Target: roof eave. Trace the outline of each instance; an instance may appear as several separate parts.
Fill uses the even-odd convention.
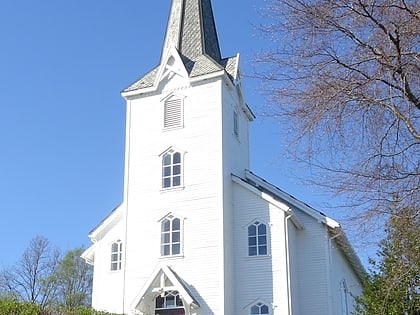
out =
[[[288,194],[279,188],[271,184],[248,170],[246,170],[245,173],[246,178],[250,180],[259,186],[263,187],[272,193],[277,196],[285,202],[298,208],[307,214],[311,216],[321,222],[332,228],[338,227],[340,226],[338,222],[330,218],[311,207],[305,203]]]
[[[331,238],[336,241],[336,243],[341,250],[347,258],[352,268],[360,280],[363,281],[366,274],[366,270],[360,260],[360,259],[354,250],[347,237],[344,231],[341,227],[332,228],[330,227],[327,229],[332,236]]]
[[[190,80],[191,83],[195,83],[206,80],[222,77],[225,73],[225,71],[224,70],[220,70],[215,72],[199,75],[200,76],[191,77]]]
[[[95,253],[96,243],[92,245],[85,250],[80,257],[86,261],[89,265],[94,265]]]
[[[305,229],[303,225],[296,216],[294,212],[291,208],[284,204],[273,198],[269,195],[259,190],[238,176],[234,174],[231,174],[232,178],[234,182],[255,194],[259,196],[282,211],[288,216],[290,217],[290,219],[298,230],[300,230]]]
[[[98,236],[105,227],[113,221],[122,210],[122,203],[116,207],[98,224],[89,232],[88,237],[94,242],[96,241]]]

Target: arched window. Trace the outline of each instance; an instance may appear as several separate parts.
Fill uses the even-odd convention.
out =
[[[266,305],[262,303],[257,303],[251,307],[251,311],[250,314],[253,315],[269,314],[269,307]]]
[[[161,226],[161,256],[180,255],[181,253],[181,219],[177,218],[172,215],[170,215],[162,221]]]
[[[248,256],[254,256],[267,255],[268,251],[267,248],[267,228],[265,224],[256,220],[255,222],[248,226]]]
[[[121,270],[122,266],[122,244],[121,240],[117,240],[116,242],[112,243],[111,248],[111,271],[114,271]]]
[[[182,182],[182,162],[181,153],[172,149],[164,153],[162,157],[162,188],[166,189],[167,188],[176,187],[181,186]]]

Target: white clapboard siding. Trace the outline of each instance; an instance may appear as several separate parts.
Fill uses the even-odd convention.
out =
[[[166,73],[153,90],[127,98],[124,197],[123,204],[97,227],[91,237],[95,244],[88,250],[91,258],[94,251],[94,282],[92,304],[95,309],[118,313],[133,313],[140,293],[150,288],[146,287],[159,266],[168,266],[180,278],[200,307],[193,312],[197,315],[249,314],[253,303],[262,302],[271,307],[270,315],[340,314],[340,281],[345,280],[354,292],[360,292],[359,282],[345,256],[338,247],[330,247],[328,229],[318,215],[299,208],[303,204],[272,192],[276,190],[263,180],[254,178],[259,184],[249,179],[249,122],[254,118],[242,99],[239,88],[224,74],[190,82],[183,74]],[[181,254],[176,256],[161,257],[161,220],[170,214],[181,219]],[[162,156],[169,150],[178,151],[182,157],[182,180],[180,186],[169,189],[162,189]],[[256,219],[267,226],[268,252],[266,256],[248,257],[248,228]],[[123,269],[118,271],[110,271],[110,246],[116,239],[123,242]],[[147,303],[153,310],[153,300],[149,295]],[[178,69],[183,64],[174,64]],[[292,221],[290,213],[296,215]]]

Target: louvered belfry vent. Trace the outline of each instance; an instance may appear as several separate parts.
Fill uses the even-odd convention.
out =
[[[181,99],[179,98],[169,98],[171,99],[167,99],[164,103],[164,128],[180,127],[182,124],[182,106]]]

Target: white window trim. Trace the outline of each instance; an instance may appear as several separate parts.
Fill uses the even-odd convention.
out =
[[[185,218],[174,213],[170,212],[158,221],[159,225],[160,232],[159,251],[159,255],[160,259],[166,259],[183,258],[184,256],[184,224]],[[176,218],[180,220],[180,253],[178,254],[163,255],[162,252],[162,225],[163,221],[171,217]]]
[[[170,147],[164,151],[159,155],[160,161],[160,166],[161,170],[160,181],[161,192],[180,190],[184,189],[184,183],[185,171],[184,173],[185,165],[185,159],[186,151],[184,151],[174,147]],[[168,187],[164,187],[163,182],[164,177],[163,170],[163,156],[169,152],[171,151],[180,153],[181,157],[180,170],[181,174],[180,179],[180,185],[176,186],[172,185]]]
[[[239,139],[240,128],[239,127],[239,113],[237,109],[235,107],[233,110],[233,133],[235,137]]]
[[[340,282],[340,286],[341,304],[341,311],[342,315],[349,315],[349,294],[347,284],[345,279],[342,279]]]
[[[117,239],[113,241],[112,241],[109,246],[109,252],[111,256],[110,263],[110,267],[109,271],[112,272],[118,272],[122,270],[123,266],[123,259],[124,245],[121,239]],[[117,244],[118,248],[118,249],[115,253],[112,248],[114,244]],[[117,254],[117,260],[112,260],[112,255],[115,255],[113,254]],[[112,269],[113,264],[117,264],[117,268],[116,269]]]
[[[165,295],[164,299],[170,292],[173,296],[175,296],[175,300],[176,300],[176,296],[179,298],[182,304],[182,306],[177,306],[169,307],[157,308],[156,305],[156,300],[158,296],[157,295],[154,299],[154,311],[161,310],[177,309],[181,309],[185,310],[184,302],[181,295],[179,291],[175,288],[172,290],[168,290],[161,293]],[[177,293],[176,295],[173,295],[172,291]]]
[[[273,303],[268,303],[268,302],[263,300],[259,298],[257,298],[248,304],[242,309],[246,310],[246,314],[250,315],[251,313],[251,308],[255,305],[259,303],[261,303],[267,306],[268,308],[268,313],[269,315],[273,314],[273,311],[276,306],[273,305]]]
[[[177,93],[171,93],[162,99],[161,98],[162,108],[162,114],[163,122],[162,126],[164,131],[167,131],[184,128],[184,110],[185,96]],[[166,126],[166,102],[171,101],[169,100],[174,99],[179,100],[180,103],[179,124]]]
[[[254,219],[250,221],[245,225],[241,227],[245,230],[245,236],[246,234],[245,241],[245,249],[246,249],[245,253],[247,258],[250,259],[263,259],[267,258],[271,256],[271,245],[270,247],[271,241],[271,237],[270,239],[271,233],[271,224],[270,224],[264,220],[262,220],[258,218],[254,218]],[[253,224],[257,221],[261,223],[266,225],[266,239],[267,245],[266,243],[267,248],[267,252],[266,254],[258,255],[249,255],[249,246],[248,239],[249,241],[248,227]]]

